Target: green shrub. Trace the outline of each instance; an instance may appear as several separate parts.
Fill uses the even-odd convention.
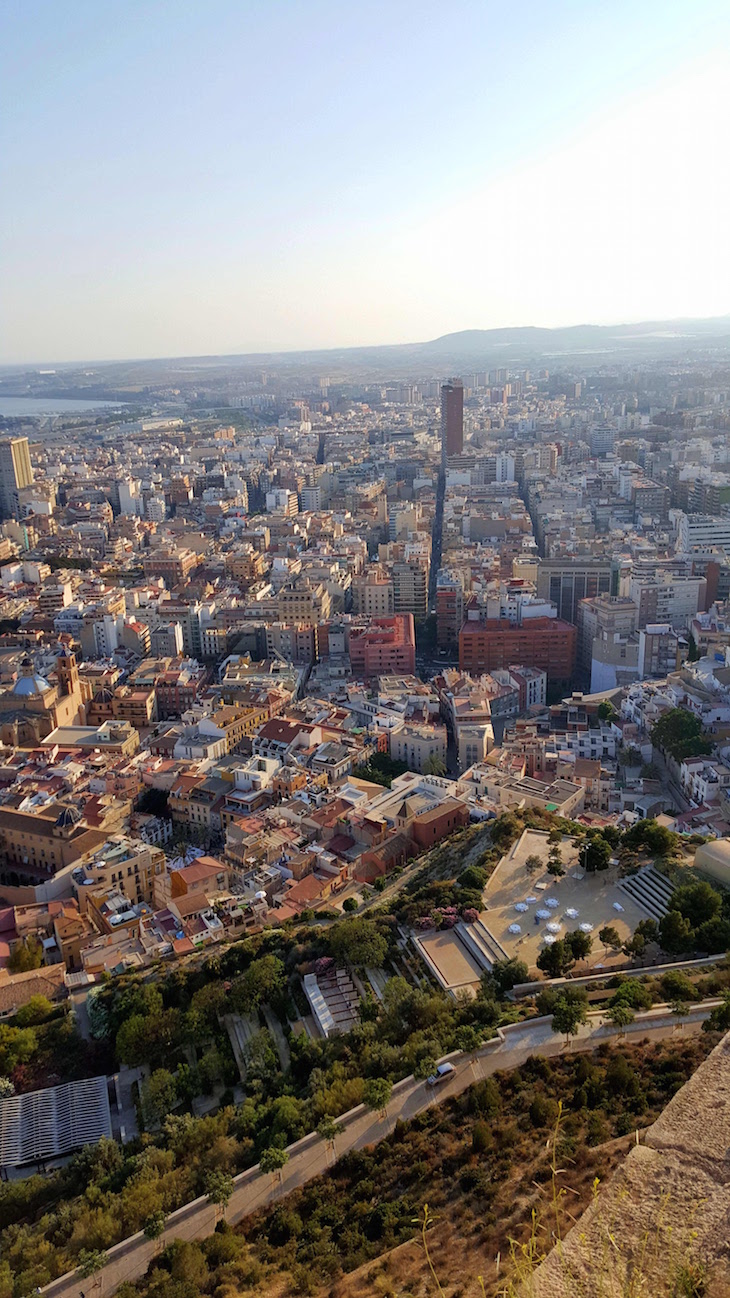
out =
[[[481,1121],[477,1121],[474,1125],[472,1131],[472,1152],[476,1154],[484,1154],[491,1148],[492,1144],[491,1130],[487,1122]]]
[[[554,1099],[540,1095],[536,1095],[529,1107],[529,1115],[532,1125],[537,1128],[542,1128],[554,1125],[557,1119],[557,1104]]]

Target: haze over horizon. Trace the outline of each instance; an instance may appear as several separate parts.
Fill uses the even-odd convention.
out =
[[[626,340],[635,336],[623,331],[637,329],[636,339],[681,338],[686,335],[671,332],[666,326],[702,326],[695,333],[690,329],[685,337],[700,340],[711,331],[706,328],[716,322],[730,336],[730,310],[717,316],[707,317],[682,316],[664,320],[619,320],[602,322],[580,321],[557,326],[524,324],[457,329],[428,339],[402,339],[392,342],[349,343],[338,346],[256,349],[248,351],[192,352],[165,355],[131,356],[82,356],[60,361],[51,356],[37,357],[13,363],[0,362],[0,370],[14,371],[22,368],[55,364],[66,367],[90,365],[109,366],[143,364],[147,362],[176,362],[255,357],[295,356],[322,353],[323,358],[331,353],[376,351],[386,353],[391,349],[418,352],[449,343],[457,350],[461,339],[470,344],[474,335],[485,335],[491,342],[491,336],[515,333],[521,335],[532,332],[554,334],[558,339],[561,334],[581,331],[606,330],[609,337],[622,335]],[[489,351],[489,344],[486,340],[481,346]]]
[[[160,4],[72,0],[66,5],[9,3],[1,25],[6,204],[0,224],[4,283],[0,363],[192,356],[408,343],[466,329],[635,322],[724,315],[729,308],[730,256],[724,229],[730,182],[720,159],[730,123],[730,10],[717,0],[605,6],[521,0],[506,13],[495,3],[373,3],[349,12],[325,0],[300,8],[214,0],[205,10],[184,0],[172,12]]]

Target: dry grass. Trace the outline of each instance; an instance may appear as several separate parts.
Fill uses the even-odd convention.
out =
[[[312,1248],[307,1262],[292,1240],[281,1249],[269,1244],[271,1213],[245,1224],[244,1231],[272,1281],[261,1292],[279,1291],[270,1267],[285,1269],[292,1277],[289,1293],[308,1293],[321,1298],[396,1298],[440,1295],[418,1232],[418,1218],[427,1202],[434,1220],[427,1237],[434,1270],[445,1298],[493,1298],[518,1291],[509,1289],[510,1276],[524,1269],[525,1258],[541,1259],[555,1243],[555,1186],[552,1126],[534,1126],[528,1112],[535,1095],[562,1100],[569,1106],[575,1087],[574,1062],[567,1057],[542,1076],[542,1061],[500,1078],[502,1109],[489,1120],[488,1147],[483,1154],[474,1152],[474,1127],[483,1119],[469,1107],[469,1095],[399,1132],[379,1146],[372,1161],[368,1153],[338,1165],[328,1182],[288,1197],[286,1207],[299,1215],[306,1230],[325,1201],[333,1235],[338,1238],[356,1222],[367,1222],[374,1207],[401,1211],[394,1226],[368,1246],[374,1255],[342,1273],[336,1267],[328,1279],[317,1273],[317,1248]],[[614,1135],[624,1100],[598,1115],[566,1109],[557,1147],[561,1170],[560,1229],[564,1235],[590,1205],[596,1182],[604,1183],[623,1160],[635,1135]],[[640,1126],[652,1121],[667,1100],[652,1092],[652,1080],[678,1051],[683,1078],[690,1076],[713,1043],[706,1036],[658,1046],[626,1046],[621,1052],[644,1080],[650,1105],[636,1121]]]

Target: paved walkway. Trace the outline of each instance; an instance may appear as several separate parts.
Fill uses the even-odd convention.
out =
[[[128,1143],[138,1135],[137,1112],[135,1100],[136,1091],[135,1082],[141,1086],[150,1069],[146,1066],[135,1068],[122,1067],[114,1077],[114,1085],[116,1102],[111,1111],[113,1131],[116,1138],[123,1143]]]
[[[92,1041],[92,1036],[87,1007],[88,986],[73,989],[70,998],[75,1016],[75,1025],[81,1037],[86,1041]]]
[[[284,1033],[280,1020],[267,1005],[262,1007],[265,1020],[278,1054],[282,1070],[286,1072],[290,1065],[290,1052],[288,1042]]]
[[[517,1067],[532,1054],[550,1056],[596,1049],[601,1042],[624,1034],[626,1040],[657,1040],[699,1032],[710,1011],[719,1001],[713,1000],[694,1006],[681,1021],[665,1007],[658,1007],[640,1015],[622,1034],[596,1012],[569,1043],[552,1032],[549,1019],[536,1019],[506,1026],[473,1057],[456,1052],[448,1057],[457,1069],[449,1082],[433,1089],[409,1076],[395,1086],[385,1117],[360,1106],[338,1119],[346,1129],[335,1141],[335,1156],[379,1142],[392,1132],[398,1120],[407,1121],[426,1109],[456,1095],[497,1070]],[[153,1256],[174,1239],[202,1239],[216,1229],[217,1209],[202,1197],[170,1215],[162,1241],[148,1241],[141,1232],[109,1250],[109,1264],[93,1278],[95,1298],[109,1298],[123,1282],[143,1276]],[[256,1166],[239,1175],[225,1216],[233,1224],[330,1169],[332,1157],[328,1144],[314,1132],[289,1147],[289,1161],[280,1174],[262,1174]],[[41,1290],[52,1298],[76,1298],[91,1288],[91,1282],[79,1279],[76,1273],[68,1273]]]

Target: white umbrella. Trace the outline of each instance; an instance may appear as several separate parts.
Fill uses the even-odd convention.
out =
[[[547,910],[542,909],[538,909],[536,912],[537,917],[541,919],[549,919],[551,912]]]
[[[522,932],[521,927],[518,923],[514,923],[509,926],[508,931],[512,934],[518,934]]]
[[[624,908],[623,907],[620,903],[614,901],[613,906],[614,910],[618,912],[623,912]]]
[[[593,931],[593,925],[589,923],[582,923],[580,926],[580,930],[586,933]]]
[[[573,919],[577,918],[579,914],[579,910],[571,907],[567,909],[565,913],[568,918]]]
[[[547,933],[543,937],[544,945],[552,945],[557,939],[553,934]]]
[[[559,904],[558,898],[551,897],[546,899],[545,904],[547,906],[553,908],[557,907]]]
[[[531,904],[536,902],[537,901],[537,897],[533,896],[528,896],[526,899],[526,903]]]
[[[548,932],[556,934],[559,933],[561,927],[560,923],[556,922],[550,922],[546,927]]]
[[[523,902],[519,902],[521,903],[516,903],[514,908],[518,912],[523,913],[528,910],[528,905]]]

